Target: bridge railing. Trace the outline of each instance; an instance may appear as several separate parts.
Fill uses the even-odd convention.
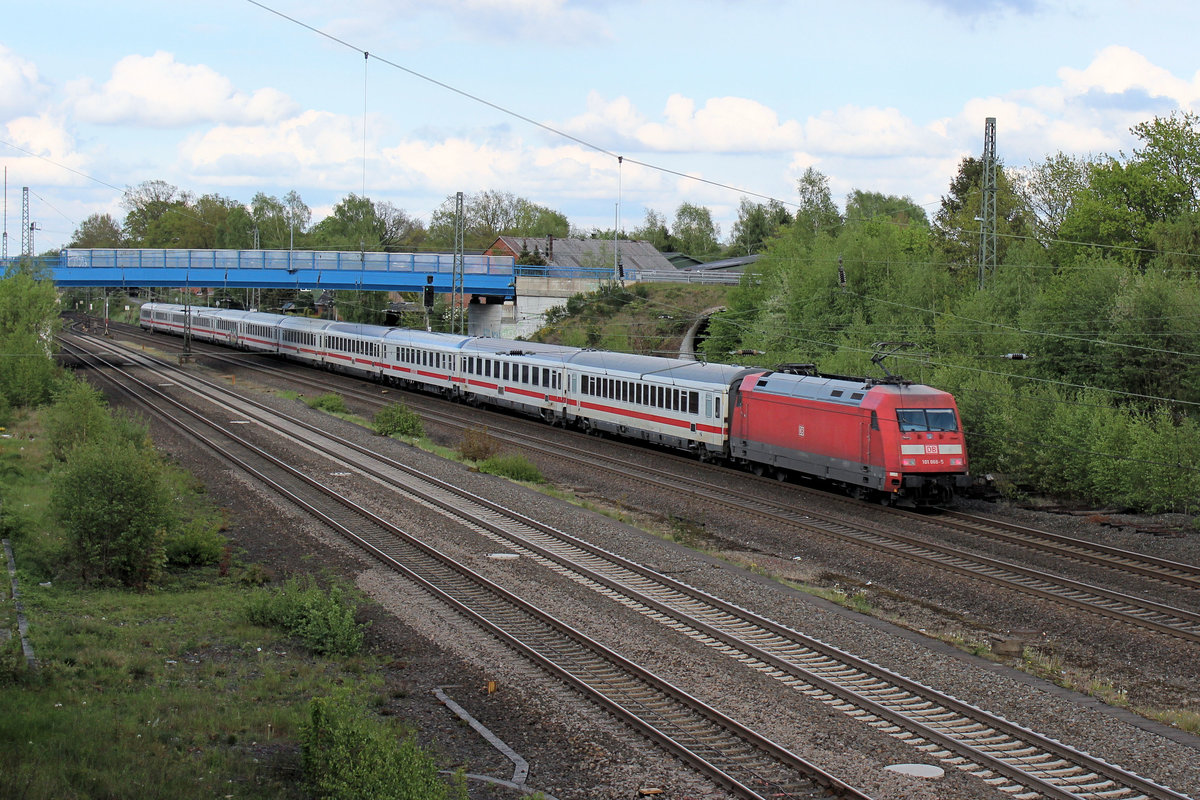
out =
[[[592,268],[527,265],[517,264],[514,268],[516,277],[567,279],[597,281],[613,280],[614,275],[612,268]],[[625,280],[634,280],[635,269],[625,268]]]
[[[638,280],[644,282],[690,283],[701,284],[735,285],[739,284],[742,278],[742,273],[691,271],[686,270],[668,271],[653,271],[647,270],[642,272]]]
[[[66,249],[63,266],[70,268],[213,270],[256,269],[295,271],[304,270],[329,271],[333,270],[420,273],[454,273],[454,255],[445,253],[398,253],[296,250],[224,250],[144,249]],[[464,273],[486,275],[512,275],[514,266],[512,256],[496,256],[469,254],[463,257]]]

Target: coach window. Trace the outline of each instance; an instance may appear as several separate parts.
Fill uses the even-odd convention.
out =
[[[699,413],[699,397],[698,392],[693,391],[688,394],[689,402],[688,412],[694,415]]]

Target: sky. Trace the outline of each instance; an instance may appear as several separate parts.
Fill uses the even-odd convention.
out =
[[[727,240],[741,200],[797,202],[796,180],[811,166],[825,175],[838,205],[855,189],[910,197],[933,216],[963,157],[982,153],[985,118],[997,118],[997,155],[1010,168],[1026,167],[1056,153],[1120,156],[1138,147],[1129,129],[1142,120],[1200,108],[1200,4],[1179,0],[854,0],[815,2],[768,0],[257,0],[108,1],[25,0],[0,12],[0,164],[7,169],[6,222],[9,256],[20,254],[21,188],[28,186],[37,252],[65,246],[84,218],[102,212],[123,220],[123,191],[149,180],[163,180],[197,196],[214,193],[246,203],[258,192],[280,197],[296,189],[318,220],[351,193],[391,203],[423,221],[454,192],[505,191],[562,212],[576,229],[638,228],[651,208],[671,220],[682,202],[708,207]]]

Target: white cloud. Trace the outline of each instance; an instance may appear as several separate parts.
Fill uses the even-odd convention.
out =
[[[179,149],[187,169],[215,180],[225,177],[232,183],[255,185],[265,180],[299,186],[309,185],[325,187],[355,185],[355,174],[361,181],[362,135],[360,122],[341,115],[310,110],[272,125],[219,125],[188,138]]]
[[[818,153],[867,156],[874,158],[919,155],[937,147],[942,136],[934,129],[919,126],[895,108],[885,108],[844,106],[834,111],[828,111],[807,120],[804,126],[803,149]]]
[[[776,112],[758,101],[737,97],[709,98],[699,109],[694,99],[678,94],[669,96],[661,115],[662,121],[653,121],[636,109],[627,97],[606,101],[594,92],[588,96],[586,112],[571,119],[562,125],[563,130],[587,139],[602,141],[621,141],[625,146],[660,152],[752,153],[785,151],[796,146],[801,139],[801,126],[795,121],[780,122]]]
[[[1189,81],[1174,76],[1167,70],[1152,63],[1149,59],[1127,47],[1116,45],[1104,48],[1083,71],[1064,66],[1058,72],[1065,90],[1075,95],[1084,95],[1094,91],[1110,95],[1117,95],[1133,92],[1143,92],[1151,97],[1171,99],[1185,109],[1191,109],[1200,97],[1200,72]]]
[[[34,112],[40,99],[50,90],[40,79],[35,65],[19,56],[0,43],[0,116],[6,117]]]
[[[160,51],[151,56],[131,55],[122,59],[114,66],[110,79],[98,87],[89,78],[69,84],[68,92],[74,113],[83,122],[161,127],[178,127],[211,122],[250,124],[274,121],[296,112],[296,104],[281,92],[267,87],[249,94],[236,90],[230,80],[205,65],[188,65],[177,62],[172,54]]]
[[[10,181],[15,178],[25,185],[54,185],[65,186],[82,184],[84,180],[77,172],[85,171],[88,164],[87,157],[77,151],[73,137],[68,133],[63,120],[50,114],[20,117],[3,124],[3,138],[26,152],[0,159],[0,165],[9,167]],[[14,151],[4,148],[9,153]]]

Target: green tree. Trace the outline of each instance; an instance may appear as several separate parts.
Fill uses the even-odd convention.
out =
[[[1109,323],[1112,329],[1104,336],[1115,344],[1106,348],[1107,386],[1132,393],[1200,404],[1200,326],[1200,294],[1194,282],[1183,283],[1151,271],[1128,280],[1115,297]]]
[[[312,227],[309,238],[314,245],[321,249],[341,250],[346,251],[361,250],[380,251],[384,231],[376,211],[375,204],[368,198],[350,194],[334,206],[332,213]]]
[[[1016,186],[1023,195],[1030,209],[1033,234],[1045,247],[1060,237],[1060,230],[1078,196],[1088,188],[1091,171],[1092,159],[1070,155],[1060,152],[1032,165],[1015,177]]]
[[[97,213],[89,216],[81,223],[74,233],[67,247],[76,248],[118,248],[124,245],[124,235],[121,226],[111,214],[103,214]]]
[[[1135,151],[1132,160],[1145,165],[1152,176],[1161,184],[1179,193],[1181,212],[1200,212],[1200,114],[1188,111],[1178,112],[1174,111],[1167,117],[1159,117],[1134,125],[1130,132],[1141,140],[1143,146]]]
[[[463,203],[464,225],[464,244],[467,248],[480,249],[488,247],[500,236],[556,237],[565,239],[570,233],[570,225],[566,215],[508,192],[487,190],[482,192],[465,195]],[[454,243],[456,196],[449,196],[431,216],[428,232],[427,245],[448,250]]]
[[[677,208],[671,229],[671,236],[682,252],[697,258],[714,257],[719,251],[719,228],[714,222],[709,209],[684,202]]]
[[[160,180],[151,180],[127,189],[122,200],[122,205],[126,212],[124,223],[124,238],[133,246],[154,246],[146,244],[152,225],[159,222],[165,215],[178,213],[186,197],[177,187]]]
[[[942,197],[941,205],[934,219],[934,229],[939,246],[945,258],[954,269],[977,264],[981,229],[983,164],[979,158],[967,157],[960,162],[959,170],[949,188],[949,194]],[[1015,187],[1014,180],[1001,163],[996,164],[997,259],[999,263],[1004,263],[1008,249],[1015,238],[1029,235],[1031,213],[1025,198]]]
[[[908,196],[900,197],[876,192],[853,189],[847,198],[845,218],[848,224],[852,222],[870,220],[882,217],[896,224],[906,225],[911,224],[926,227],[930,224],[925,210]]]
[[[641,241],[648,241],[660,252],[676,252],[678,248],[672,239],[665,215],[653,209],[646,209],[643,224],[632,232],[632,238]]]
[[[259,245],[262,249],[276,249],[285,250],[300,243],[299,237],[303,237],[311,222],[311,211],[296,191],[292,190],[282,199],[259,192],[252,199],[249,212],[252,222],[252,230],[258,231]]]
[[[812,166],[806,168],[797,185],[799,200],[799,207],[796,213],[793,229],[802,239],[809,239],[813,236],[822,232],[836,236],[841,224],[841,217],[833,200],[829,184],[829,178]]]
[[[1183,190],[1180,184],[1173,182],[1163,183],[1152,166],[1142,162],[1123,163],[1114,158],[1091,165],[1087,188],[1078,195],[1060,228],[1060,236],[1067,241],[1057,246],[1060,262],[1087,250],[1075,244],[1080,242],[1110,248],[1112,255],[1127,264],[1143,268],[1153,259],[1155,250],[1152,232],[1156,225],[1167,221],[1184,210]]]
[[[771,238],[779,234],[781,229],[792,222],[792,217],[785,207],[775,199],[766,204],[756,203],[744,197],[740,200],[738,218],[731,230],[731,240],[726,252],[730,257],[746,255],[762,252]]]
[[[58,324],[58,308],[55,287],[49,276],[38,271],[29,264],[18,262],[9,266],[0,282],[0,391],[11,406],[33,406],[48,400],[58,373],[52,358],[54,343],[53,336]]]

